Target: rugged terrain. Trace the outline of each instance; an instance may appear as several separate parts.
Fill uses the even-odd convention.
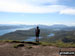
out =
[[[0,42],[0,56],[60,56],[59,51],[62,50],[70,50],[74,51],[75,49],[75,48],[61,48],[53,46],[37,45],[35,43],[31,42],[21,42],[23,43],[15,42]]]
[[[59,56],[59,48],[51,46],[47,46],[35,45],[28,45],[24,43],[24,46],[22,47],[14,48],[13,45],[17,43],[0,43],[0,56]],[[18,44],[19,44],[19,43],[18,42]]]

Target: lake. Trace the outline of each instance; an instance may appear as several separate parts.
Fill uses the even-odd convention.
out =
[[[35,41],[36,37],[31,37],[28,39],[22,41]],[[54,36],[54,33],[50,33],[47,37],[51,37]],[[42,37],[39,37],[40,40]]]
[[[22,28],[10,29],[4,30],[0,30],[0,36],[1,36],[7,33],[13,32],[17,30],[28,30],[32,28],[30,27],[26,28]],[[31,37],[28,39],[22,41],[35,41],[36,37]],[[51,33],[48,35],[46,36],[48,37],[55,36],[53,35],[55,34]],[[43,37],[39,37],[39,39],[41,38]]]
[[[28,39],[22,41],[35,41],[36,37],[31,37]],[[39,37],[39,39],[41,38],[43,37]]]
[[[0,30],[0,36],[1,36],[7,33],[13,32],[17,30],[28,30],[32,28],[30,27],[27,28],[26,26],[25,28],[21,28],[11,29]]]

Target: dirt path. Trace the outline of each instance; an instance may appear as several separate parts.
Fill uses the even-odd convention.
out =
[[[29,46],[27,46],[16,48],[13,47],[13,44],[6,43],[2,44],[4,43],[0,44],[0,56],[59,56],[58,52],[58,48],[50,46],[39,46],[41,45],[35,46],[37,45],[33,46],[35,45]],[[30,49],[30,47],[31,47],[31,48]]]
[[[12,46],[15,44],[11,43],[0,43],[0,56],[62,56],[58,54],[60,53],[59,52],[60,48],[52,46],[48,46],[36,45],[27,45],[29,44],[26,45],[25,43],[23,47],[15,48]],[[75,50],[75,48],[69,48],[71,49],[64,48],[62,48],[62,51],[67,49],[68,50],[72,50],[72,49]]]
[[[59,49],[55,47],[49,46],[44,46],[46,47],[42,46],[32,46],[32,48],[30,50],[28,47],[24,47],[20,50],[23,52],[23,56],[59,56],[59,52],[58,54],[59,50]]]
[[[3,44],[0,44],[0,47],[5,47],[10,45],[7,43]]]

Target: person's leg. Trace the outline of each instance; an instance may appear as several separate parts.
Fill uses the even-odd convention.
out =
[[[36,35],[36,42],[38,42],[38,37]]]
[[[36,37],[36,42],[39,42],[39,37]]]

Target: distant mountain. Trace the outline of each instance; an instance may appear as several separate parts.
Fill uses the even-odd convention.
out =
[[[49,25],[51,26],[46,25],[25,25],[21,24],[17,25],[18,24],[14,25],[4,24],[0,24],[0,30],[9,29],[10,29],[23,28],[28,28],[26,27],[31,28],[36,28],[38,26],[41,28],[39,29],[48,29],[52,30],[50,29],[55,30],[75,30],[75,26],[68,26],[60,24],[54,25]]]
[[[59,24],[57,25],[53,25],[49,27],[56,28],[65,28],[69,26]]]
[[[50,26],[46,25],[36,25],[40,27],[38,28],[45,29],[50,29]]]
[[[19,28],[27,27],[31,27],[31,29],[27,30],[16,30],[18,31],[8,33],[2,36],[0,36],[0,40],[24,40],[29,38],[35,36],[35,30],[36,26],[39,26],[41,31],[40,37],[41,36],[45,37],[41,39],[41,41],[44,40],[49,42],[54,41],[52,42],[60,40],[64,42],[75,42],[75,26],[71,26],[61,25],[54,25],[50,26],[44,25],[0,25],[1,28],[0,29],[6,29]],[[50,33],[54,33],[56,35],[52,37],[51,38],[47,38],[47,37]]]
[[[75,30],[75,26],[71,26],[63,25],[58,24],[60,25],[54,25],[50,26],[50,29],[56,30],[60,30],[69,31]]]
[[[75,26],[70,26],[59,24],[55,24],[57,25],[49,25],[51,26],[43,25],[37,25],[41,28],[44,29],[48,29],[56,31],[63,30],[68,31],[75,30]]]
[[[20,28],[20,26],[18,25],[10,25],[0,24],[0,30],[12,29],[16,28]]]
[[[23,28],[29,28],[27,27],[33,28],[35,26],[27,25],[14,25],[4,24],[0,24],[0,30],[4,30],[11,29]]]

